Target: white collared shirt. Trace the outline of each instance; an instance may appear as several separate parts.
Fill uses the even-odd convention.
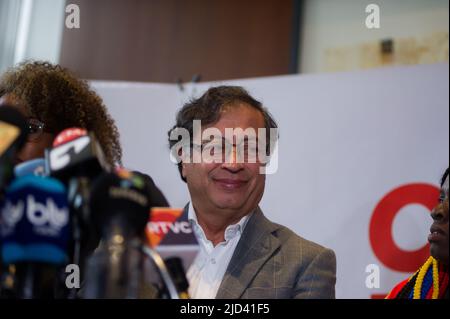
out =
[[[204,231],[198,223],[197,217],[191,202],[189,205],[188,217],[195,235],[199,244],[199,253],[187,272],[187,276],[189,283],[189,294],[191,299],[211,299],[215,298],[218,290],[235,249],[241,237],[241,235],[249,218],[249,215],[244,216],[238,223],[227,227],[225,231],[225,241],[220,243],[214,247],[212,242],[206,238]]]

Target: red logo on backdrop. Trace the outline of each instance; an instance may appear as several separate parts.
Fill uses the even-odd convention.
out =
[[[426,207],[431,211],[438,204],[439,189],[433,185],[422,183],[410,184],[401,186],[393,190],[384,196],[375,208],[370,223],[369,235],[372,248],[378,259],[387,267],[393,270],[404,272],[414,272],[420,267],[429,255],[429,243],[417,250],[413,251],[407,251],[400,248],[395,242],[393,238],[393,222],[396,215],[404,206],[412,204],[420,204]]]

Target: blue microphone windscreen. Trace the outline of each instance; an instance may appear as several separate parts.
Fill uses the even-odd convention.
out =
[[[56,179],[30,175],[26,175],[13,181],[6,192],[6,199],[1,209],[0,237],[2,244],[1,251],[3,263],[7,264],[21,262],[42,262],[54,264],[63,264],[67,259],[67,246],[69,238],[69,232],[70,222],[66,191],[64,185]]]
[[[45,174],[45,162],[44,158],[38,158],[36,159],[30,160],[19,164],[14,167],[14,174],[16,178],[17,178],[28,175],[33,175],[44,176]]]

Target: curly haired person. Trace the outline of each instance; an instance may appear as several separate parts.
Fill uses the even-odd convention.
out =
[[[51,147],[54,139],[60,132],[68,128],[77,127],[94,133],[102,148],[108,163],[113,167],[121,165],[122,150],[119,139],[119,133],[114,121],[109,114],[101,98],[95,91],[91,89],[87,81],[79,79],[69,70],[59,65],[55,65],[44,61],[25,61],[4,73],[0,78],[0,106],[9,105],[18,109],[28,119],[29,131],[28,138],[26,143],[16,156],[15,164],[44,156],[45,149]],[[168,202],[156,186],[152,188],[151,198],[155,206],[168,206]],[[153,180],[146,175],[142,175],[153,185]]]
[[[67,69],[57,65],[53,65],[47,62],[24,62],[4,73],[0,79],[0,105],[11,105],[17,108],[28,120],[30,132],[27,142],[16,158],[16,164],[36,158],[43,157],[45,148],[50,147],[55,137],[66,128],[76,127],[83,128],[94,133],[102,147],[107,161],[113,167],[121,163],[122,150],[119,140],[119,133],[102,100],[89,86],[87,82],[79,79]]]
[[[121,166],[122,150],[119,139],[119,133],[114,121],[108,112],[101,98],[95,91],[91,89],[87,81],[79,79],[69,70],[61,66],[42,61],[26,61],[6,71],[0,78],[0,106],[11,106],[20,111],[27,121],[29,130],[26,143],[16,155],[15,160],[15,165],[34,159],[44,157],[44,150],[51,147],[56,136],[65,129],[74,127],[81,128],[94,133],[104,153],[106,161],[113,167]],[[167,200],[149,176],[140,173],[151,186],[149,195],[152,200],[153,206],[169,206]],[[85,253],[89,253],[97,246],[99,239],[93,233],[86,246]]]

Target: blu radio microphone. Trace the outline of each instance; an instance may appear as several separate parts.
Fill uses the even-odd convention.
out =
[[[67,249],[69,234],[69,226],[70,222],[66,191],[64,185],[56,179],[32,175],[26,175],[13,181],[6,191],[6,199],[1,208],[0,214],[2,222],[0,226],[1,254],[3,264],[14,273],[10,274],[14,280],[9,283],[10,294],[16,298],[54,298],[56,289],[60,284],[60,269],[68,262]]]

